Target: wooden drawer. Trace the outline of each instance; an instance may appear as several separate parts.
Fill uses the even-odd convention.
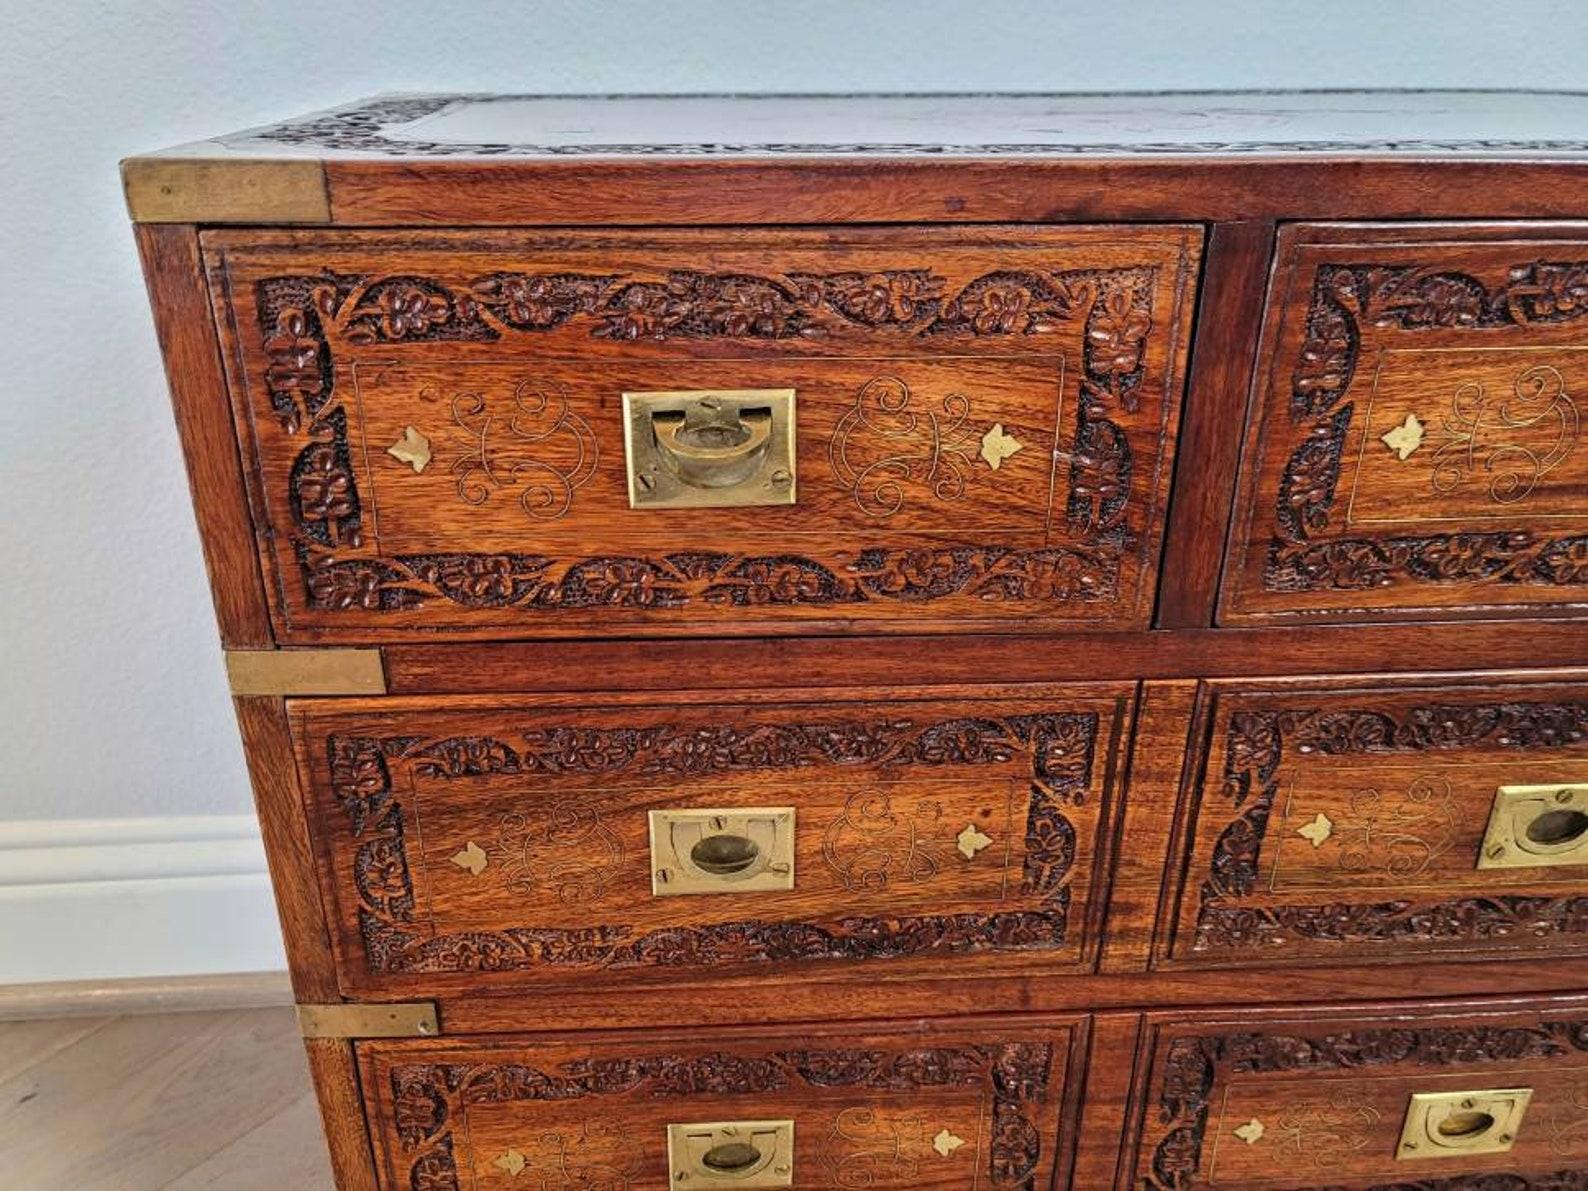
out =
[[[1143,626],[1150,616],[1201,232],[1192,226],[606,233],[212,231],[205,242],[278,637],[289,642],[392,639],[437,631],[479,637],[582,634],[608,630],[758,632],[847,627],[947,630],[1014,623]],[[763,459],[755,493],[793,493],[793,502],[745,507],[631,508],[623,394],[794,390],[792,476]]]
[[[1255,387],[1221,611],[1225,623],[1285,617],[1374,620],[1405,616],[1482,616],[1510,610],[1582,614],[1588,597],[1588,445],[1581,425],[1588,388],[1588,225],[1298,225],[1282,230]]]
[[[1523,1003],[1509,1002],[1297,1010],[1226,1015],[1156,1015],[1148,1020],[1149,1073],[1136,1112],[1137,1143],[1122,1184],[1151,1191],[1200,1187],[1346,1189],[1400,1191],[1566,1191],[1588,1185],[1588,1003],[1579,997]],[[1519,1119],[1511,1113],[1528,1092]]]
[[[1085,1035],[1079,1020],[1026,1021],[1016,1024],[989,1022],[929,1030],[917,1027],[873,1033],[824,1029],[819,1039],[800,1031],[756,1035],[727,1029],[621,1039],[611,1035],[553,1041],[507,1037],[362,1043],[358,1047],[365,1101],[377,1149],[381,1187],[396,1191],[454,1191],[458,1188],[586,1187],[652,1191],[712,1186],[899,1189],[1048,1188],[1062,1172],[1071,1146],[1068,1083],[1071,1050]],[[745,1177],[714,1175],[700,1164],[701,1153],[727,1134],[699,1127],[730,1122],[761,1122],[738,1130],[763,1156]],[[692,1126],[689,1139],[668,1143],[673,1125]]]
[[[754,693],[741,697],[670,695],[665,705],[633,699],[579,706],[527,699],[307,701],[290,705],[344,991],[376,997],[461,994],[513,985],[684,983],[722,975],[777,974],[859,965],[903,974],[940,973],[945,963],[1062,973],[1088,970],[1095,961],[1105,868],[1100,852],[1114,811],[1116,771],[1131,704],[1131,686],[1102,684],[984,698],[785,703]]]
[[[1160,964],[1201,966],[1410,959],[1421,956],[1546,958],[1588,952],[1588,948],[1588,685],[1549,682],[1436,685],[1405,680],[1209,684],[1206,746],[1189,793],[1186,854]]]

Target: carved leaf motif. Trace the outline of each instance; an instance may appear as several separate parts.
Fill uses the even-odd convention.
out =
[[[408,425],[399,439],[386,449],[388,453],[401,462],[411,465],[415,474],[422,473],[431,460],[431,447],[429,439],[414,426]]]
[[[1396,454],[1399,459],[1404,462],[1423,444],[1424,427],[1414,413],[1408,413],[1403,423],[1393,428],[1381,437],[1381,441]]]
[[[1330,817],[1319,811],[1312,820],[1297,829],[1297,834],[1307,839],[1315,849],[1320,847],[1331,837],[1334,825]]]
[[[1023,444],[1005,431],[1003,424],[999,422],[994,424],[982,438],[980,455],[993,471],[998,471],[1004,461],[1023,449]]]
[[[1232,1130],[1235,1136],[1250,1146],[1256,1144],[1263,1136],[1265,1132],[1265,1127],[1259,1119],[1253,1118],[1245,1124]]]

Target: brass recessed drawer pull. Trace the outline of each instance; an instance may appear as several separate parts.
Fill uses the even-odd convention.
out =
[[[794,1186],[794,1122],[790,1120],[755,1120],[668,1125],[669,1191],[695,1191],[701,1187],[728,1186],[739,1188],[778,1188]]]
[[[794,841],[795,811],[793,807],[667,810],[649,812],[653,891],[658,896],[784,890],[794,889]]]
[[[776,390],[706,390],[624,393],[623,405],[630,505],[635,508],[688,507],[736,507],[795,503],[795,454],[794,389]]]
[[[1478,858],[1478,869],[1588,865],[1588,784],[1506,785],[1498,789]]]
[[[1397,1153],[1397,1159],[1454,1158],[1511,1150],[1532,1094],[1531,1088],[1501,1089],[1413,1094],[1410,1100]]]

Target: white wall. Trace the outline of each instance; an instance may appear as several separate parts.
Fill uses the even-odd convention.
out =
[[[188,5],[165,0],[0,0],[0,521],[0,821],[240,814],[249,804],[181,468],[114,167],[119,156],[324,107],[379,90],[1014,90],[1397,86],[1588,88],[1588,7],[1579,0],[1349,0],[1116,3],[787,0],[783,3],[473,2],[244,0]],[[5,982],[5,917],[0,912],[0,982]]]

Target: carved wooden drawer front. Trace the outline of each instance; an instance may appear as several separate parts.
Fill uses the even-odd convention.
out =
[[[553,1041],[501,1038],[365,1043],[358,1046],[366,1101],[379,1156],[381,1187],[404,1191],[468,1188],[579,1187],[659,1191],[720,1186],[889,1189],[1046,1188],[1067,1159],[1071,1138],[1059,1136],[1072,1048],[1084,1030],[1076,1019],[1027,1021],[1017,1024],[993,1022],[936,1031],[851,1032],[755,1034],[719,1029],[625,1040]],[[739,1142],[760,1153],[738,1152],[747,1169],[737,1175],[700,1161],[714,1144]]]
[[[1161,963],[1197,966],[1375,958],[1394,960],[1435,953],[1478,957],[1581,954],[1588,950],[1588,686],[1547,683],[1442,686],[1372,683],[1281,682],[1267,688],[1233,682],[1210,683],[1211,714],[1203,768],[1190,796],[1189,851]]]
[[[1093,963],[1101,870],[1095,853],[1112,809],[1116,757],[1129,708],[1129,687],[1120,684],[1035,693],[1012,699],[781,705],[753,696],[732,703],[570,707],[523,700],[304,702],[293,710],[325,887],[339,927],[335,941],[346,992],[438,995],[532,982],[676,982],[730,973],[786,972],[847,962],[940,972],[945,962],[1076,972]]]
[[[1480,1003],[1454,1015],[1432,1006],[1181,1017],[1162,1015],[1149,1023],[1150,1069],[1136,1114],[1140,1140],[1127,1185],[1147,1191],[1202,1187],[1352,1189],[1383,1191],[1565,1191],[1583,1186],[1588,1162],[1588,1003],[1577,997],[1526,1003]]]
[[[1280,616],[1368,620],[1404,615],[1483,615],[1508,608],[1582,612],[1588,596],[1588,447],[1582,425],[1588,378],[1588,225],[1408,226],[1294,225],[1281,233],[1246,445],[1245,468],[1222,607],[1225,622]]]
[[[764,631],[818,623],[952,629],[974,620],[1143,626],[1150,613],[1201,233],[1191,226],[878,231],[588,234],[482,233],[213,232],[204,237],[227,353],[279,635],[286,641],[387,639],[422,629],[480,636],[582,634],[597,629]],[[644,508],[646,497],[683,481],[636,463],[632,499],[622,395],[676,391],[794,393],[793,466],[769,468],[752,507]],[[709,501],[724,464],[684,485],[688,496]]]

